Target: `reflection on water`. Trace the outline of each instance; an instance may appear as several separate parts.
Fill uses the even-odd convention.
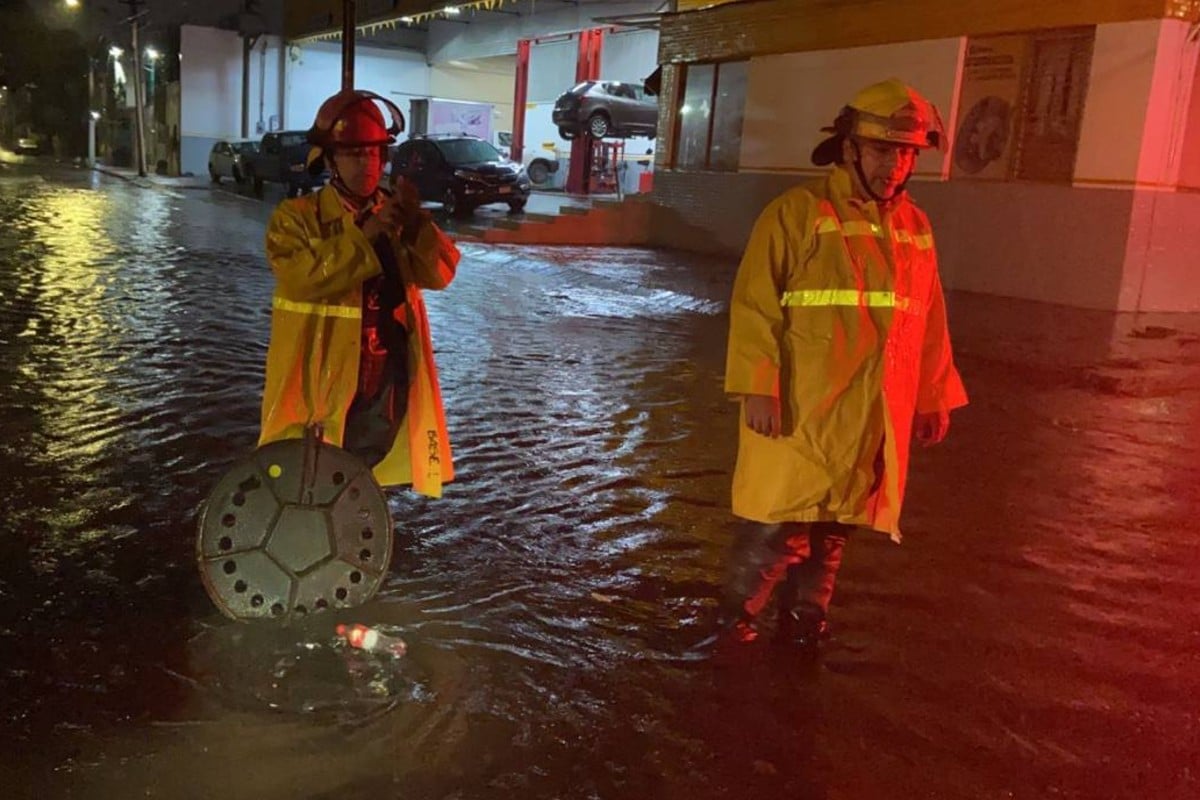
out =
[[[115,181],[54,176],[53,181],[0,180],[0,467],[6,477],[0,531],[0,723],[9,746],[0,761],[5,797],[603,798],[1198,797],[1200,738],[1200,559],[1190,525],[1199,505],[1200,339],[1190,318],[1134,321],[979,297],[953,298],[954,332],[974,404],[958,416],[948,444],[917,456],[903,548],[869,535],[854,541],[832,613],[838,634],[816,666],[765,645],[715,662],[693,647],[708,634],[725,543],[734,415],[720,388],[731,262],[647,251],[466,247],[458,281],[428,297],[460,477],[440,503],[394,494],[398,549],[386,587],[368,607],[284,627],[229,624],[210,607],[192,564],[195,508],[217,478],[255,443],[271,282],[260,251],[267,207],[222,193],[149,191]],[[344,648],[333,633],[336,621],[361,621],[404,636],[411,650],[398,660]]]

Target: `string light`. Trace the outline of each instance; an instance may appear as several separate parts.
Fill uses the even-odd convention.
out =
[[[394,30],[400,25],[411,26],[425,22],[459,16],[465,11],[491,11],[519,1],[520,0],[472,0],[468,2],[449,5],[439,9],[409,14],[393,19],[377,21],[356,25],[356,34],[372,35],[382,30]],[[297,45],[307,42],[337,40],[341,38],[341,30],[335,30],[302,37],[296,40]]]

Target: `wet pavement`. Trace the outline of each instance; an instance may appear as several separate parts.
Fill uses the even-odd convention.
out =
[[[0,171],[0,475],[0,798],[845,798],[1194,798],[1200,795],[1200,468],[1200,321],[1193,317],[1131,318],[976,296],[951,297],[952,328],[973,405],[958,414],[946,445],[916,454],[901,548],[870,534],[852,540],[832,613],[835,636],[816,665],[764,644],[721,660],[694,646],[708,635],[729,527],[728,496],[736,417],[720,392],[730,261],[643,250],[466,246],[458,278],[448,291],[427,295],[460,478],[438,503],[396,493],[397,551],[383,592],[365,608],[314,617],[295,627],[228,623],[207,600],[193,564],[196,509],[217,478],[255,445],[271,283],[261,250],[268,205],[226,192],[138,186],[109,176],[23,168]],[[339,647],[332,632],[336,621],[361,621],[405,637],[410,654],[396,661]]]

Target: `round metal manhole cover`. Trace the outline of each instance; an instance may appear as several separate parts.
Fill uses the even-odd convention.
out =
[[[221,612],[234,619],[280,618],[360,605],[370,599],[380,588],[391,560],[393,537],[392,521],[384,494],[365,462],[339,448],[310,438],[269,443],[233,467],[216,485],[201,511],[196,555],[204,587]]]

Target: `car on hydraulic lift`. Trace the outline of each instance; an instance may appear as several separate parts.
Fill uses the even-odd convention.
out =
[[[552,113],[552,119],[562,137],[569,140],[585,132],[598,140],[608,137],[627,138],[633,136],[655,137],[657,132],[658,114],[657,100],[647,95],[642,85],[628,82],[606,81],[583,81],[558,97]]]
[[[477,137],[468,135],[434,134],[416,136],[404,142],[397,148],[391,164],[390,173],[393,179],[401,176],[415,184],[422,200],[441,202],[446,213],[452,216],[466,216],[482,205],[505,203],[513,213],[523,211],[531,191],[531,183],[523,167],[506,158],[490,143]]]

